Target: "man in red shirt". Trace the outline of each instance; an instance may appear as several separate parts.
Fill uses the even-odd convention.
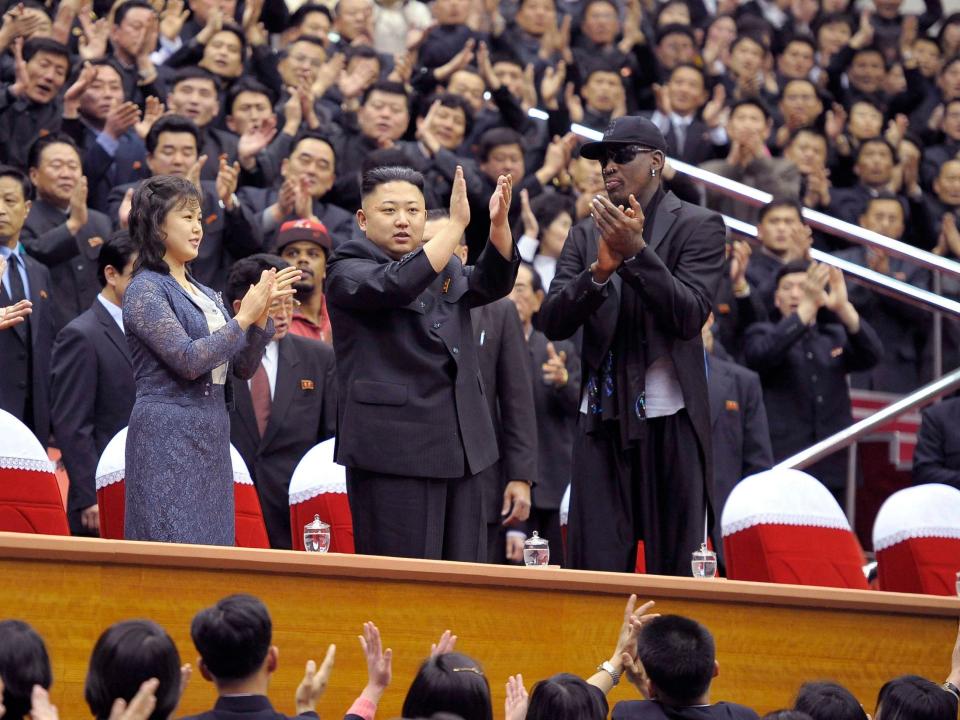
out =
[[[289,332],[293,334],[332,343],[332,333],[323,292],[327,260],[332,244],[328,231],[322,223],[313,220],[301,219],[284,223],[277,236],[276,252],[285,260],[302,271],[301,280],[294,285],[299,304],[295,309]]]

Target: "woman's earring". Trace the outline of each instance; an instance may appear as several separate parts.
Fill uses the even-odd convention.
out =
[[[656,177],[656,170],[655,168],[651,168],[651,177]]]

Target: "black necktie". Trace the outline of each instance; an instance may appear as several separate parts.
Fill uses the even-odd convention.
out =
[[[27,299],[24,285],[20,271],[19,265],[21,261],[18,255],[14,253],[8,257],[8,268],[9,290],[11,304],[15,304],[20,301]]]

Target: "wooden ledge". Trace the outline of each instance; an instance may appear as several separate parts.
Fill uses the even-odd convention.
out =
[[[692,578],[522,567],[342,554],[315,554],[300,552],[34,535],[0,532],[0,558],[80,564],[84,563],[249,572],[284,575],[371,579],[516,589],[547,590],[621,596],[637,593],[640,597],[665,598],[770,606],[836,609],[852,611],[951,617],[960,616],[960,598],[724,580],[699,580]]]

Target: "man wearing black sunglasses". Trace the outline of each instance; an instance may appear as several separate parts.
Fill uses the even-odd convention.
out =
[[[592,200],[590,217],[575,225],[567,238],[549,294],[540,311],[538,324],[551,340],[568,338],[583,326],[582,355],[583,380],[579,440],[575,443],[568,537],[569,565],[580,569],[633,571],[639,541],[643,541],[646,572],[686,576],[690,571],[690,555],[704,540],[712,490],[711,426],[701,328],[708,315],[719,283],[724,259],[725,229],[720,215],[680,200],[660,187],[667,143],[659,129],[647,119],[628,115],[613,122],[600,141],[583,145],[581,156],[600,161],[607,193]]]

